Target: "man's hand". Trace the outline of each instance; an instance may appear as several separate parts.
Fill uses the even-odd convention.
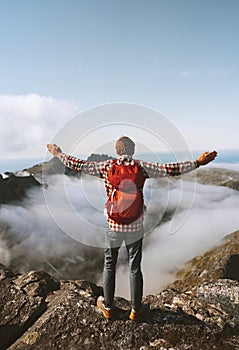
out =
[[[200,155],[199,156],[196,161],[198,166],[205,165],[209,163],[215,159],[217,155],[217,152],[215,151],[211,151],[213,152],[205,152]]]
[[[52,155],[59,158],[61,156],[62,152],[60,147],[55,144],[47,144],[48,151],[51,153],[52,153]]]

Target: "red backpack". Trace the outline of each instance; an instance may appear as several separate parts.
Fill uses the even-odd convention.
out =
[[[110,183],[113,187],[113,191],[106,204],[107,213],[109,218],[121,224],[129,224],[135,221],[143,214],[144,206],[143,195],[142,191],[145,180],[145,175],[144,175],[142,167],[135,162],[134,164],[124,165],[119,165],[116,160],[113,164],[108,173],[108,179]]]

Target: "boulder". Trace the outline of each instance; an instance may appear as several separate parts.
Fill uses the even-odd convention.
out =
[[[59,288],[59,282],[46,273],[38,271],[32,272],[24,276],[16,276],[7,269],[5,269],[5,276],[0,280],[0,308],[1,312],[0,325],[0,348],[5,349],[25,332],[44,312],[47,308],[46,297],[49,293]],[[1,265],[1,270],[4,270],[4,269]]]
[[[217,333],[229,328],[237,329],[239,325],[239,282],[225,279],[220,279],[211,283],[204,283],[185,292],[183,292],[173,289],[167,289],[156,296],[149,297],[145,298],[150,302],[152,309],[157,308],[164,310],[170,310],[176,313],[183,313],[192,316],[201,321],[214,333]]]

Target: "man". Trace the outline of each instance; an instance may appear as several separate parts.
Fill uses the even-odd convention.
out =
[[[64,165],[72,169],[103,178],[108,199],[106,206],[107,210],[107,218],[108,228],[106,232],[105,243],[105,254],[103,278],[103,283],[104,297],[99,297],[97,301],[97,306],[105,318],[110,319],[112,316],[112,311],[115,289],[115,275],[118,252],[121,245],[125,241],[128,257],[130,283],[131,299],[132,306],[129,318],[132,320],[139,320],[144,314],[147,308],[142,304],[143,282],[141,266],[143,231],[143,200],[142,191],[144,183],[147,178],[153,178],[180,175],[191,171],[214,160],[217,155],[216,151],[203,153],[194,161],[190,161],[164,164],[147,162],[142,160],[134,160],[132,157],[135,150],[135,144],[130,138],[123,136],[117,140],[116,145],[117,160],[108,160],[101,162],[89,162],[64,154],[57,145],[49,144],[47,146],[49,151],[55,156],[59,158]],[[115,202],[114,197],[117,192],[122,199],[121,203],[126,203],[130,210],[126,208],[120,209],[119,198]],[[120,184],[120,173],[124,179],[125,188],[119,184],[117,186],[115,177]],[[124,189],[128,186],[129,190]],[[127,185],[131,181],[131,185]],[[137,211],[136,205],[139,207]],[[128,199],[130,195],[131,200]]]

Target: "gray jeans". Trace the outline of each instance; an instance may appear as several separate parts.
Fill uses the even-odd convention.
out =
[[[105,236],[105,257],[103,277],[103,286],[104,292],[105,306],[111,308],[113,304],[115,289],[115,278],[116,266],[118,255],[119,250],[124,240],[126,246],[128,257],[129,275],[130,283],[130,287],[132,307],[134,310],[138,310],[141,305],[142,296],[143,292],[143,279],[141,269],[142,247],[143,235],[144,235],[143,231],[132,233],[115,232],[108,229]]]

